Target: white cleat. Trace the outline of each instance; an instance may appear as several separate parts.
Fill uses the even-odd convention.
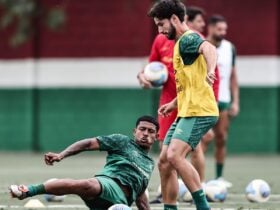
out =
[[[28,189],[27,186],[23,185],[11,185],[9,188],[11,196],[14,198],[18,198],[20,200],[25,199],[27,196]]]

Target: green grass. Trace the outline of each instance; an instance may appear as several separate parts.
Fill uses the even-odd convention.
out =
[[[280,209],[280,183],[279,179],[280,171],[280,156],[258,155],[253,156],[243,155],[238,156],[232,156],[228,157],[225,169],[225,177],[233,183],[233,187],[229,189],[229,193],[228,197],[224,203],[211,203],[212,209],[224,209],[228,208],[235,209],[271,209],[275,210]],[[23,206],[27,201],[20,201],[10,198],[7,189],[10,184],[21,184],[40,183],[50,178],[73,178],[78,179],[91,177],[99,170],[100,170],[105,162],[105,154],[98,152],[89,152],[85,154],[80,154],[75,157],[71,157],[62,161],[54,166],[45,166],[43,159],[43,154],[19,153],[11,153],[1,152],[0,157],[0,209],[10,210],[15,208],[24,210]],[[266,180],[272,188],[272,194],[270,200],[266,203],[260,204],[248,202],[245,197],[244,192],[246,185],[255,178],[260,178]],[[62,210],[71,209],[85,209],[82,201],[77,196],[71,195],[66,197],[65,201],[61,203],[49,203],[45,202],[43,196],[36,197],[51,209],[58,209]],[[159,184],[159,177],[158,170],[155,168],[149,187],[150,195],[150,199],[154,198]],[[206,161],[206,177],[208,180],[214,178],[214,160],[212,156],[207,156]],[[192,204],[184,203],[180,203],[179,209],[195,209]],[[152,209],[162,209],[162,205],[152,205]],[[65,206],[55,206],[58,205],[73,205],[69,207]],[[157,160],[157,155],[154,155],[155,160]]]

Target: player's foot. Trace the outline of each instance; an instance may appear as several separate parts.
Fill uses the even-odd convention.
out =
[[[159,195],[153,200],[148,203],[152,204],[158,204],[162,203],[162,194]]]
[[[218,177],[220,178],[217,178],[217,180],[224,184],[225,187],[227,188],[231,188],[232,187],[232,183],[226,180],[222,177]]]
[[[14,198],[18,198],[20,200],[25,199],[27,196],[28,189],[27,186],[23,185],[11,185],[9,188],[11,196]]]

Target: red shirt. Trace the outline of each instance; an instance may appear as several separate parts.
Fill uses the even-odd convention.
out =
[[[169,102],[176,97],[176,88],[174,71],[173,64],[173,51],[175,43],[174,40],[169,40],[166,36],[162,34],[158,34],[153,43],[149,59],[149,62],[155,61],[159,61],[163,63],[167,66],[168,70],[168,79],[167,81],[163,86],[160,98],[160,105],[162,105]],[[218,99],[219,77],[219,72],[217,66],[215,69],[216,78],[218,78],[214,81],[213,88],[214,94],[217,101]],[[204,36],[197,32],[200,36],[204,39]]]

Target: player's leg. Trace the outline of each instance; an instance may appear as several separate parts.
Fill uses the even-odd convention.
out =
[[[165,117],[163,117],[159,115],[158,117],[158,121],[160,126],[159,133],[159,139],[158,137],[159,142],[159,146],[160,150],[161,150],[163,143],[163,142],[168,131],[172,124],[176,119],[177,115],[177,110],[175,110],[171,112],[169,116]],[[162,102],[161,104],[163,104]]]
[[[213,141],[215,137],[215,133],[214,133],[213,129],[211,129],[202,137],[201,142],[201,146],[204,153],[207,151],[209,143]]]
[[[228,132],[229,122],[229,118],[228,111],[226,110],[220,112],[219,120],[218,121],[214,128],[215,136],[215,149],[216,169],[216,178],[222,177],[223,173],[223,169],[226,155],[226,143]]]
[[[46,182],[42,184],[38,184],[26,186],[22,185],[19,186],[15,185],[11,185],[10,189],[12,196],[21,199],[41,194],[49,194],[58,195],[75,194],[81,196],[79,197],[88,198],[92,198],[99,194],[101,191],[101,187],[98,181],[94,178],[90,179],[77,180],[69,179],[57,179],[50,182]]]
[[[170,141],[177,124],[176,120],[170,128],[165,138],[160,155],[158,164],[159,172],[160,172],[161,186],[162,197],[164,205],[164,209],[169,209],[176,210],[177,208],[177,200],[178,188],[177,173],[176,171],[167,160],[167,152]]]
[[[200,178],[198,173],[190,162],[189,162],[184,158],[194,149],[195,149],[203,135],[215,124],[217,117],[196,117],[194,118],[180,118],[180,119],[174,132],[172,140],[170,144],[167,152],[167,156],[168,160],[171,164],[176,170],[192,194],[194,200],[198,209],[210,209],[200,183]]]
[[[205,160],[204,151],[203,153],[201,142],[200,142],[191,154],[191,162],[194,167],[197,171],[199,175],[200,179],[200,182],[203,183],[205,179]]]

